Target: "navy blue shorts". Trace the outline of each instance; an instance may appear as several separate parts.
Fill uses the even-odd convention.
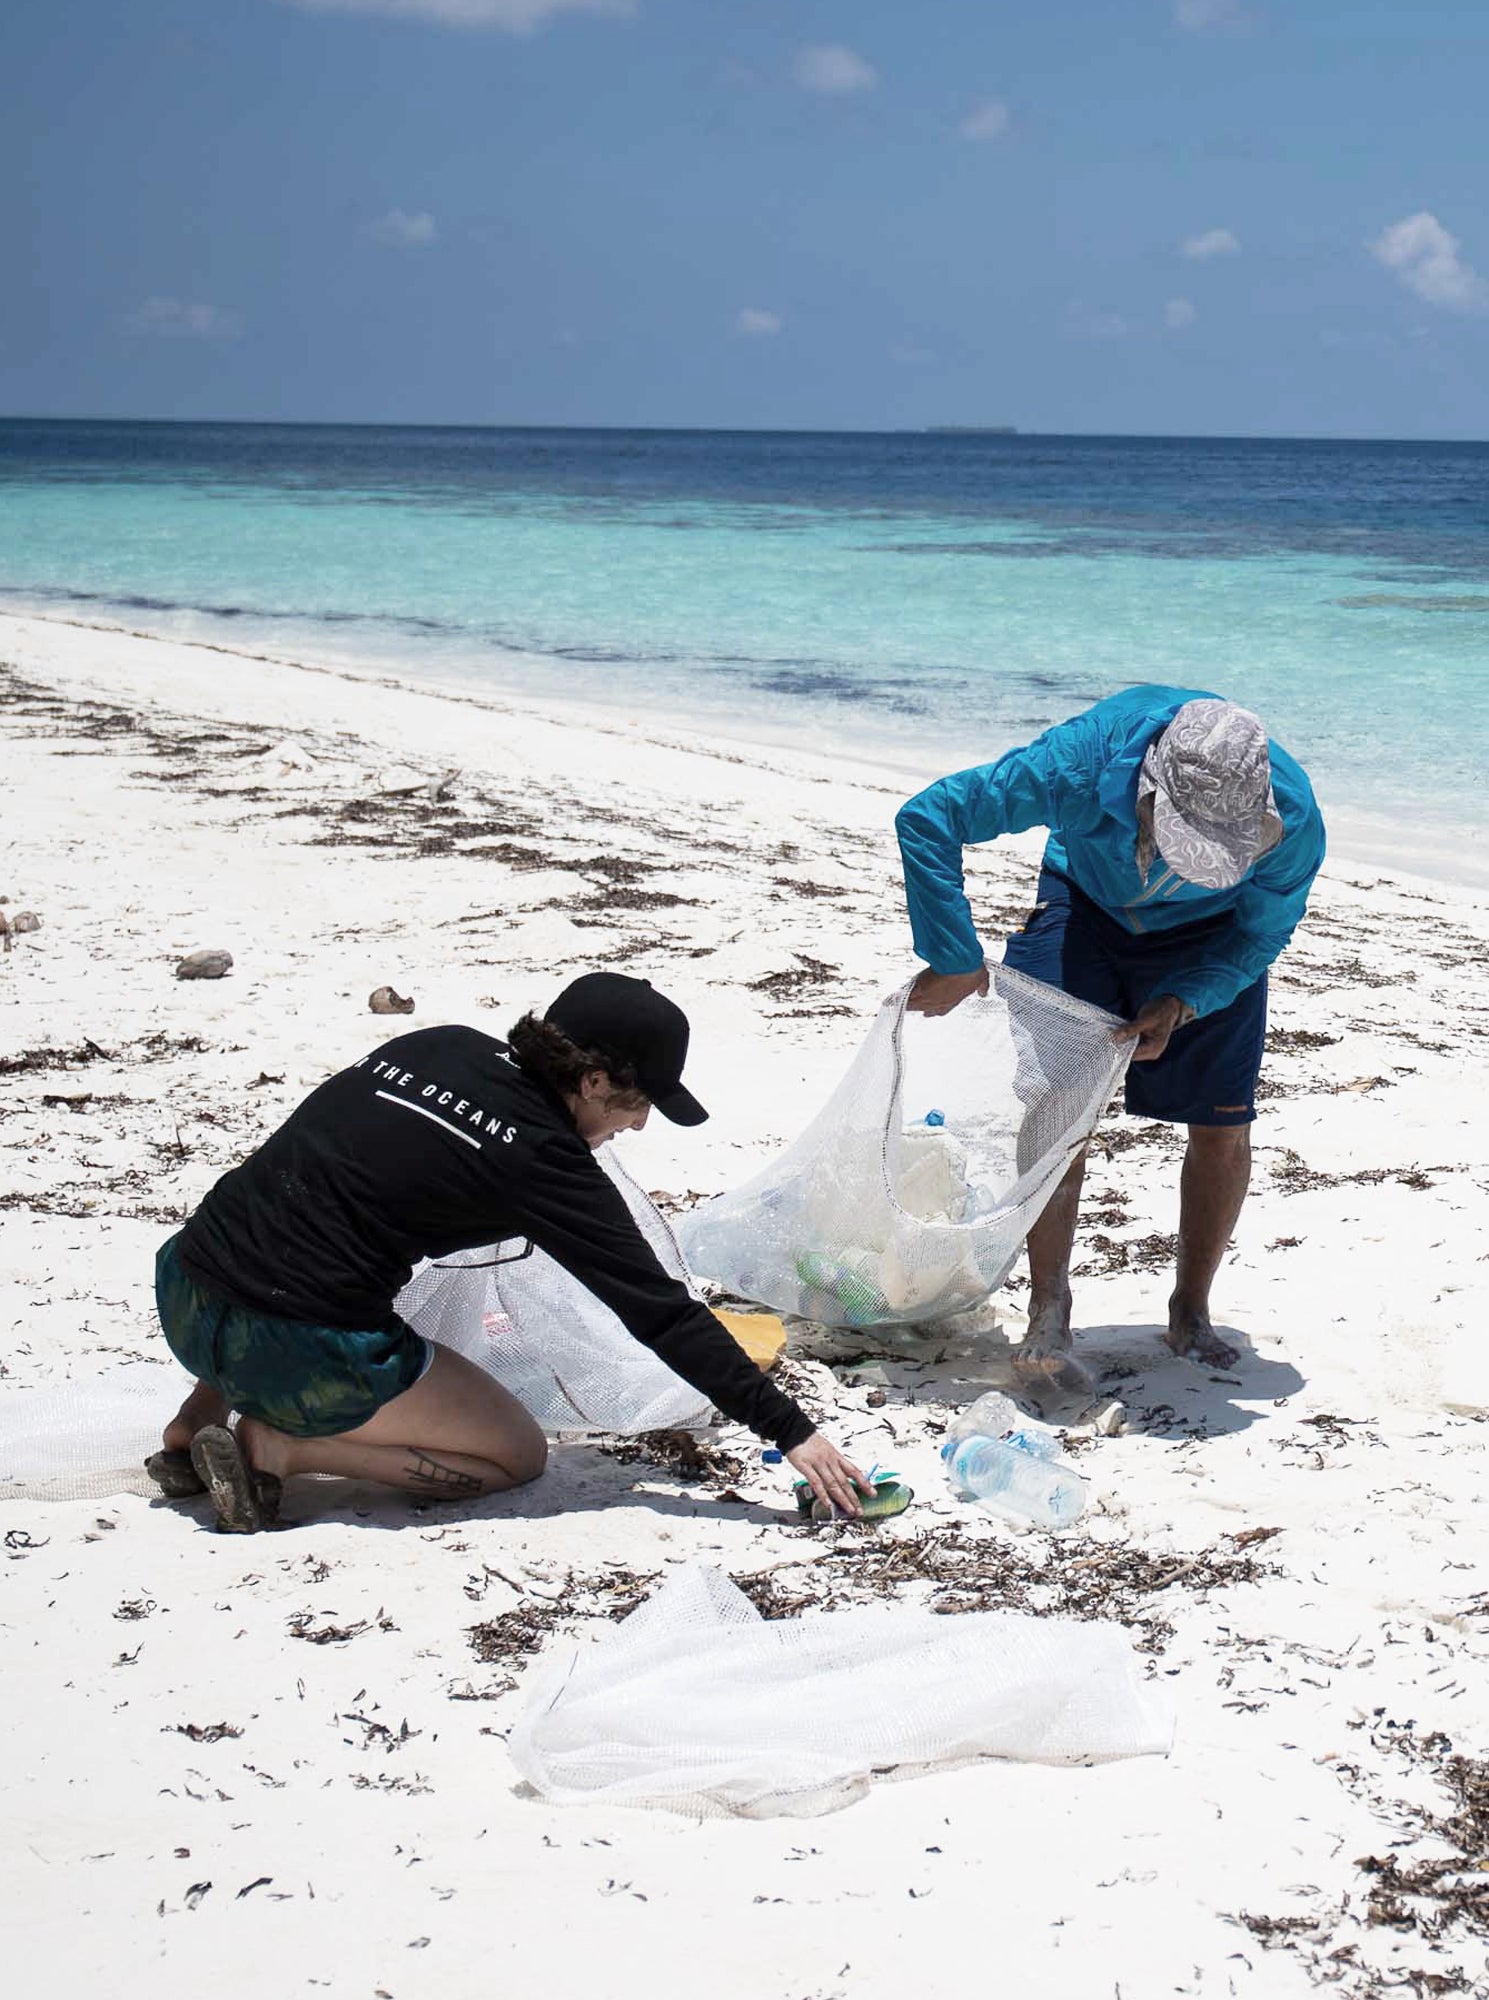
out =
[[[1223,937],[1230,924],[1229,917],[1134,935],[1062,876],[1044,869],[1038,882],[1036,907],[1021,930],[1007,941],[1003,963],[1121,1017],[1132,1020],[1147,1000],[1165,990],[1165,979],[1177,960],[1192,966],[1195,944]],[[1159,1059],[1130,1065],[1125,1084],[1125,1111],[1145,1118],[1210,1126],[1244,1125],[1255,1119],[1255,1093],[1265,1039],[1267,980],[1265,973],[1223,1009],[1177,1029]]]

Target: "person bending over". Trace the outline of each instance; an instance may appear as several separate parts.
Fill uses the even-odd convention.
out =
[[[915,949],[927,963],[907,1001],[913,1011],[940,1016],[989,983],[963,885],[962,846],[1041,826],[1049,828],[1033,913],[1005,946],[1004,963],[1126,1019],[1117,1037],[1136,1043],[1124,1090],[1128,1113],[1187,1125],[1175,1286],[1169,1302],[1168,1343],[1176,1353],[1226,1367],[1237,1355],[1211,1328],[1211,1283],[1239,1216],[1250,1178],[1250,1127],[1266,1026],[1267,969],[1289,943],[1325,852],[1324,826],[1306,775],[1249,711],[1218,697],[1165,686],[1141,686],[1112,696],[996,761],[943,778],[906,803],[896,819]],[[1083,1148],[1027,1238],[1031,1290],[1024,1362],[1027,1372],[1069,1375],[1071,1305],[1069,1272],[1085,1159]]]
[[[397,1316],[393,1302],[419,1260],[524,1237],[578,1279],[643,1343],[722,1411],[778,1446],[819,1497],[852,1516],[862,1476],[742,1351],[711,1313],[661,1267],[594,1151],[621,1131],[643,1128],[652,1106],[678,1125],[698,1125],[707,1115],[681,1081],[690,1030],[684,1013],[642,979],[595,972],[573,981],[542,1017],[525,1015],[504,1043],[469,1026],[434,1027],[396,1038],[321,1085],[251,1157],[222,1178],[156,1258],[156,1300],[167,1343],[197,1381],[148,1468],[171,1498],[209,1491],[221,1528],[246,1533],[273,1523],[284,1477],[318,1472],[380,1482],[428,1498],[470,1498],[537,1479],[547,1461],[545,1435],[519,1401],[471,1361],[427,1341]]]

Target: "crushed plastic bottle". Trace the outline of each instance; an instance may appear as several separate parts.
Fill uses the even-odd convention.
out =
[[[1064,1528],[1080,1517],[1085,1505],[1084,1482],[1060,1459],[1036,1455],[1008,1439],[973,1435],[958,1439],[948,1439],[941,1450],[951,1484],[960,1497],[970,1499],[1014,1521],[1048,1529]]]
[[[972,1436],[1002,1438],[1038,1458],[1057,1459],[1062,1455],[1058,1435],[1026,1416],[1012,1400],[1000,1391],[990,1390],[978,1398],[955,1419],[945,1433],[946,1441],[957,1442]]]

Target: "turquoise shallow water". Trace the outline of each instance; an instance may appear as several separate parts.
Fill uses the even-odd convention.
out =
[[[1489,447],[1284,442],[387,430],[293,427],[0,423],[0,597],[17,604],[258,649],[364,661],[570,700],[650,710],[683,724],[879,757],[925,771],[980,761],[1123,684],[1154,679],[1215,689],[1249,702],[1312,772],[1340,850],[1489,884],[1483,792],[1489,758]]]

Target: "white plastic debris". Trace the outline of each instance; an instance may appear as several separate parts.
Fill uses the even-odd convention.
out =
[[[692,1814],[807,1817],[839,1809],[863,1797],[876,1776],[903,1777],[984,1757],[1075,1765],[1168,1751],[1173,1736],[1172,1708],[1165,1689],[1145,1679],[1125,1633],[1115,1625],[993,1611],[944,1616],[904,1603],[766,1621],[727,1576],[704,1564],[681,1567],[643,1606],[593,1639],[551,1648],[534,1675],[529,1700],[508,1744],[517,1770],[538,1793],[554,1802],[650,1805]]]

